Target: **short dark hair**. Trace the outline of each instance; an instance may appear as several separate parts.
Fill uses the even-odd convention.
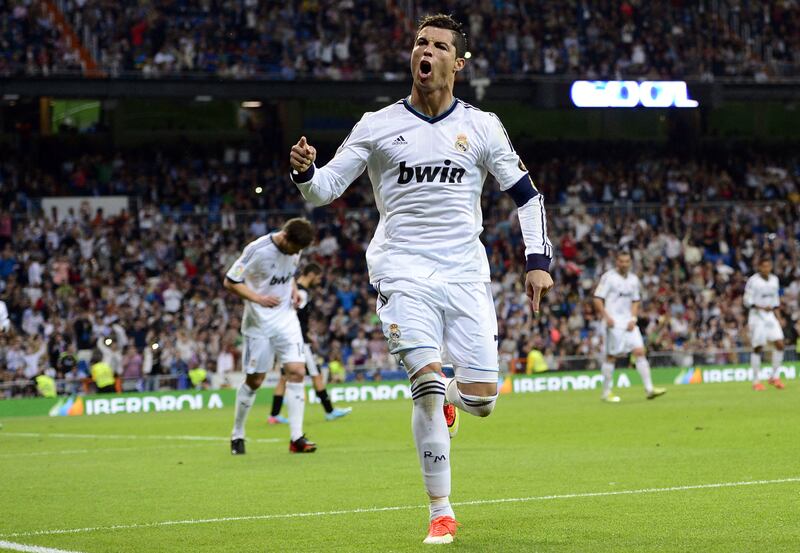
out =
[[[305,276],[309,274],[322,274],[323,271],[321,266],[314,262],[310,262],[306,265],[305,265],[301,272],[301,276]]]
[[[621,248],[616,251],[616,257],[625,256],[631,256],[631,251],[627,248]]]
[[[286,239],[293,244],[302,248],[304,248],[311,244],[314,238],[314,229],[310,222],[304,218],[293,218],[285,222],[282,229],[286,234]]]
[[[417,36],[426,27],[432,27],[450,30],[453,36],[453,41],[456,51],[456,57],[460,58],[464,57],[467,50],[467,37],[462,28],[462,24],[457,21],[450,15],[443,14],[439,14],[423,16],[420,20],[417,30]]]

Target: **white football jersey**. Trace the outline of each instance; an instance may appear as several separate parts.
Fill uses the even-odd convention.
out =
[[[631,272],[623,277],[616,269],[612,269],[603,274],[594,293],[595,297],[603,299],[606,312],[615,320],[616,325],[626,325],[632,318],[632,303],[641,301],[640,288],[640,281],[637,275]]]
[[[291,300],[292,282],[299,263],[300,254],[290,255],[282,253],[274,242],[271,234],[261,237],[247,245],[239,258],[235,261],[226,274],[226,278],[237,283],[245,282],[249,288],[262,295],[274,295],[281,298],[281,302],[278,306],[271,308],[264,307],[256,303],[246,300],[241,326],[242,334],[253,337],[267,336],[273,334],[276,329],[286,325],[287,318],[297,318]]]
[[[456,99],[448,110],[433,119],[421,114],[405,99],[373,113],[366,113],[344,141],[331,161],[320,169],[313,167],[302,175],[293,172],[292,177],[305,198],[316,205],[325,205],[337,198],[366,168],[372,185],[380,220],[367,251],[370,279],[373,283],[384,278],[428,278],[451,282],[488,281],[490,276],[485,249],[478,238],[483,230],[480,200],[484,181],[488,173],[494,175],[502,190],[508,191],[517,204],[529,268],[547,269],[553,251],[547,237],[543,202],[498,118]]]
[[[756,273],[748,279],[745,288],[743,300],[745,306],[751,309],[749,315],[750,320],[765,318],[770,318],[774,315],[772,311],[764,311],[758,307],[770,309],[776,308],[780,306],[780,285],[778,277],[771,273],[768,278],[764,279],[760,274]]]

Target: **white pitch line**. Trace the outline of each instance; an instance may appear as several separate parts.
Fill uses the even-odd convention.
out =
[[[139,439],[197,441],[228,441],[230,438],[215,436],[169,435],[126,435],[104,434],[86,434],[64,433],[44,433],[22,432],[12,432],[0,431],[0,436],[37,437],[92,439],[134,440]],[[248,439],[247,441],[255,443],[275,443],[283,440],[276,438],[270,439]]]
[[[79,553],[77,552],[38,546],[21,544],[7,541],[0,541],[0,549],[4,549],[23,552],[34,553]]]
[[[11,458],[35,456],[65,455],[74,454],[98,453],[124,451],[144,451],[168,449],[182,449],[202,446],[207,444],[176,444],[170,445],[149,447],[145,446],[135,447],[104,448],[63,450],[53,451],[24,452],[16,453],[0,454],[0,458]]]
[[[192,519],[78,528],[42,530],[1,534],[0,538],[11,538],[84,533],[98,531],[124,530],[172,526],[244,521],[302,518],[408,510],[427,509],[425,505],[372,507],[341,510],[294,513],[238,516],[202,519]],[[487,499],[458,502],[454,502],[453,506],[464,506],[519,502],[548,501],[552,500],[663,493],[695,490],[712,489],[800,482],[800,476],[778,479],[730,482],[677,486],[658,488],[649,488],[600,492],[590,492],[511,498]]]

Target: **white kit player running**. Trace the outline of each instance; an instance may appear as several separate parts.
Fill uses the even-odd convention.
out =
[[[774,311],[780,307],[780,285],[778,277],[772,273],[772,261],[765,257],[756,264],[757,273],[750,277],[746,283],[743,300],[744,306],[749,308],[748,323],[750,342],[753,349],[751,356],[751,366],[753,374],[753,390],[760,391],[766,389],[761,382],[761,362],[764,346],[772,346],[772,373],[767,381],[778,389],[783,389],[784,386],[778,375],[784,354],[784,335],[779,321]]]
[[[413,400],[412,429],[425,487],[431,501],[426,544],[452,543],[457,525],[450,502],[451,484],[449,422],[453,425],[455,410],[448,405],[449,421],[445,415],[445,401],[475,416],[486,417],[492,412],[497,396],[498,365],[496,313],[491,293],[488,261],[479,237],[482,231],[481,190],[489,172],[516,203],[527,255],[526,289],[533,311],[538,313],[540,299],[554,284],[548,272],[552,248],[547,238],[543,201],[498,119],[453,97],[454,76],[465,67],[466,40],[459,23],[444,14],[422,18],[411,51],[412,90],[410,96],[378,111],[365,114],[325,167],[315,168],[316,151],[303,136],[290,152],[292,178],[306,200],[318,206],[332,203],[366,168],[373,188],[380,221],[366,253],[370,279],[378,294],[377,311],[391,352],[399,356],[409,375]],[[447,381],[441,373],[441,349],[446,349],[454,366],[455,380]]]
[[[286,400],[290,432],[290,453],[309,453],[316,450],[316,445],[303,435],[305,358],[302,333],[294,306],[294,276],[299,263],[299,252],[311,243],[314,235],[312,226],[307,220],[297,218],[288,220],[279,232],[263,236],[247,245],[242,253],[225,275],[224,287],[246,300],[240,329],[244,337],[243,366],[246,378],[237,391],[234,424],[231,439],[231,454],[238,455],[245,453],[245,422],[267,371],[273,368],[276,356],[287,377]]]
[[[619,251],[616,256],[615,268],[603,274],[594,294],[594,302],[596,311],[601,317],[605,330],[605,357],[601,365],[603,380],[603,391],[601,396],[604,401],[616,403],[621,399],[612,393],[613,375],[616,358],[631,354],[635,357],[635,364],[643,382],[648,399],[653,399],[666,393],[666,389],[654,387],[641,333],[637,325],[638,313],[641,301],[639,278],[631,272],[631,255],[625,251]]]

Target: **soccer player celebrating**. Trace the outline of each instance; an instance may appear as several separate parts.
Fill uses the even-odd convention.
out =
[[[746,283],[743,300],[745,307],[749,308],[748,323],[750,342],[753,349],[751,356],[751,365],[753,373],[753,389],[762,392],[765,388],[760,379],[761,355],[765,345],[772,345],[772,375],[767,381],[778,389],[783,389],[784,385],[778,376],[778,370],[783,360],[784,336],[780,323],[775,313],[776,309],[780,307],[780,300],[779,296],[780,286],[778,277],[772,273],[772,261],[767,257],[762,257],[756,265],[757,273],[751,276]]]
[[[479,237],[482,230],[480,199],[486,174],[490,172],[516,203],[527,256],[526,290],[533,311],[538,313],[541,297],[554,285],[549,272],[551,246],[547,236],[543,201],[498,118],[453,97],[455,75],[465,67],[466,39],[458,22],[443,14],[421,19],[409,58],[413,80],[411,95],[376,112],[364,114],[328,164],[321,168],[315,167],[316,151],[303,136],[291,150],[292,178],[306,200],[318,206],[328,204],[341,195],[366,168],[371,180],[380,220],[366,253],[370,279],[378,294],[377,310],[390,351],[401,358],[410,378],[413,404],[412,430],[431,510],[426,544],[452,543],[457,524],[449,499],[451,491],[450,439],[448,424],[454,426],[455,407],[482,418],[492,413],[497,397],[498,366],[496,314],[491,294],[489,264]],[[454,365],[455,379],[447,382],[441,371],[443,348]]]
[[[642,335],[637,325],[638,313],[641,301],[640,294],[640,279],[631,272],[631,254],[621,249],[616,255],[615,268],[603,274],[595,291],[594,305],[605,326],[605,350],[606,356],[601,366],[603,381],[602,400],[614,403],[620,402],[620,397],[612,394],[614,364],[617,357],[624,355],[633,354],[637,370],[641,376],[648,399],[653,399],[666,393],[666,389],[653,387],[649,362],[646,357]]]
[[[237,391],[234,423],[231,440],[231,454],[238,455],[245,453],[245,421],[267,371],[273,368],[276,356],[286,375],[287,404],[290,433],[290,453],[308,453],[316,450],[316,445],[305,437],[302,430],[305,403],[303,382],[305,371],[302,333],[293,302],[293,279],[299,263],[299,252],[311,243],[314,235],[312,225],[305,219],[295,218],[286,222],[280,231],[260,237],[246,246],[242,253],[225,275],[224,287],[246,300],[240,329],[244,337],[243,366],[247,377]]]
[[[323,374],[318,369],[314,355],[311,349],[308,328],[311,308],[310,293],[311,289],[319,285],[322,279],[322,268],[317,264],[312,262],[305,266],[296,281],[299,302],[296,307],[299,321],[304,341],[304,351],[306,372],[312,379],[315,391],[325,411],[326,420],[331,421],[345,416],[351,412],[353,408],[334,408],[327,392]],[[272,424],[288,423],[288,420],[280,415],[286,387],[286,376],[282,374],[274,391],[271,412],[268,422]]]

